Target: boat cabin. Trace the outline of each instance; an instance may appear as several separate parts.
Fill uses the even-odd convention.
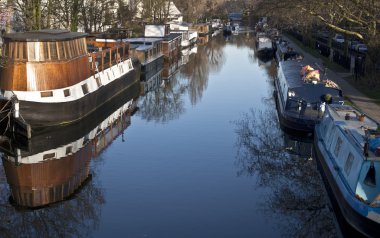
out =
[[[4,36],[4,49],[6,60],[6,67],[0,68],[0,88],[4,90],[15,91],[42,91],[69,87],[86,79],[100,70],[106,69],[128,57],[128,45],[114,40],[91,39],[87,41],[87,33],[71,32],[64,30],[40,30],[20,33],[12,33]],[[88,46],[94,53],[89,55]]]
[[[380,131],[377,123],[351,106],[345,105],[328,105],[327,112],[321,122],[318,135],[320,140],[324,142],[324,146],[333,160],[336,167],[340,172],[347,184],[350,190],[354,194],[356,198],[370,206],[380,207]]]
[[[157,58],[162,56],[163,54],[162,39],[160,38],[129,38],[124,40],[124,41],[129,43],[130,44],[129,55],[136,58],[140,61],[142,65],[144,65]]]
[[[0,88],[5,90],[22,91],[45,90],[54,88],[67,87],[70,81],[76,81],[79,79],[84,79],[90,77],[90,71],[87,54],[86,33],[71,32],[63,30],[42,30],[29,32],[5,34],[4,39],[4,55],[6,58],[6,63],[5,67],[0,68]]]
[[[338,86],[333,81],[321,78],[319,70],[315,70],[309,65],[303,66],[303,57],[293,50],[284,49],[285,45],[278,45],[277,56],[279,68],[277,77],[278,81],[278,92],[285,111],[297,115],[301,118],[317,119],[323,114],[324,108],[321,108],[326,104],[342,104],[344,103],[342,92]],[[308,71],[303,72],[306,68]]]

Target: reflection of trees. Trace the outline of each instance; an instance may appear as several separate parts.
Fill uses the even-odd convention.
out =
[[[216,36],[206,45],[205,46],[205,54],[207,55],[209,68],[210,73],[215,73],[220,72],[226,60],[225,58],[224,51],[225,41],[222,37],[218,36]]]
[[[268,109],[264,111],[252,110],[243,116],[243,118],[235,122],[236,126],[238,153],[236,163],[239,168],[238,175],[246,175],[250,176],[254,175],[257,177],[259,186],[269,187],[273,191],[269,193],[262,205],[263,209],[270,212],[279,223],[286,221],[286,227],[284,227],[284,235],[294,237],[305,237],[309,236],[324,237],[328,237],[335,236],[335,228],[332,218],[332,214],[328,208],[324,187],[315,164],[311,158],[311,144],[292,140],[286,136],[284,137],[277,122],[276,111]],[[280,219],[278,215],[285,217]]]
[[[226,40],[221,33],[210,40],[207,45],[202,46],[198,47],[198,53],[190,56],[190,59],[188,63],[182,67],[181,72],[183,75],[189,79],[189,86],[188,90],[191,103],[195,105],[201,98],[208,85],[209,73],[215,73],[220,72],[223,66],[226,61],[226,57],[224,53],[224,48],[226,45]],[[253,40],[249,35],[243,34],[242,35],[234,36],[233,44],[238,47],[245,47],[252,48]]]
[[[189,86],[188,91],[191,103],[194,105],[202,98],[203,93],[207,87],[208,83],[209,75],[210,71],[209,60],[206,49],[206,46],[202,46],[198,48],[198,53],[192,56],[189,61],[190,64],[186,65],[187,69],[183,72],[188,72],[189,80]]]
[[[0,169],[0,233],[0,237],[80,237],[89,236],[92,230],[98,227],[101,210],[101,206],[104,202],[103,190],[97,186],[96,175],[75,195],[69,200],[48,206],[41,209],[33,210],[18,210],[9,203],[8,198],[10,193],[4,174],[3,166],[1,164]]]
[[[139,110],[137,113],[144,119],[148,121],[165,122],[172,120],[179,117],[185,111],[182,96],[186,91],[188,87],[183,79],[176,74],[169,79],[170,80],[165,80],[165,85],[153,91],[149,92],[143,97],[139,97]]]

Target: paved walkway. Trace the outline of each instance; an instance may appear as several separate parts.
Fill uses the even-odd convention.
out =
[[[364,95],[345,80],[343,78],[351,74],[347,73],[338,73],[331,70],[327,68],[327,78],[335,82],[339,85],[343,92],[344,96],[348,97],[355,105],[357,107],[363,112],[378,123],[380,124],[380,105],[376,104],[373,100]],[[291,47],[293,47],[297,51],[303,53],[304,59],[307,63],[311,63],[319,65],[323,70],[324,68],[323,61],[319,58],[317,58],[304,51],[296,44],[291,40],[285,36],[283,36],[283,40],[284,39],[291,43]]]

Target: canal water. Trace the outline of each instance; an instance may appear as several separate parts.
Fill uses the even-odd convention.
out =
[[[242,33],[227,38],[217,35],[195,49],[191,55],[181,58],[179,64],[184,63],[168,80],[160,80],[160,76],[148,87],[141,83],[142,92],[134,98],[137,108],[117,124],[95,140],[85,135],[73,136],[86,130],[78,128],[43,135],[41,140],[28,146],[28,151],[52,151],[61,146],[60,139],[70,138],[90,147],[77,157],[83,159],[82,168],[76,168],[85,178],[80,186],[67,200],[34,209],[28,209],[16,206],[11,194],[11,183],[4,174],[22,179],[5,170],[21,168],[20,164],[9,164],[8,159],[3,159],[0,169],[0,237],[110,237],[213,237],[336,237],[338,233],[323,183],[312,155],[312,147],[310,141],[284,134],[279,126],[273,96],[273,78],[277,70],[274,62],[262,62],[255,56],[254,39],[251,33]],[[65,173],[68,161],[50,171],[52,177]],[[106,112],[100,119],[93,118],[94,128],[112,113]],[[127,97],[116,103],[115,110],[131,99]],[[31,179],[42,174],[33,171],[24,176]],[[49,186],[50,177],[43,183]],[[50,163],[48,157],[43,163]]]

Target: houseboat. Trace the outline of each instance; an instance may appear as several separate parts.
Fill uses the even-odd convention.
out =
[[[380,223],[380,134],[378,124],[356,109],[348,105],[329,105],[327,108],[322,120],[315,128],[314,139],[314,146],[316,153],[317,161],[331,198],[337,205],[346,222],[363,234],[370,237],[379,237]]]
[[[271,59],[274,57],[275,53],[275,48],[273,43],[271,39],[267,34],[262,32],[263,33],[257,33],[256,38],[256,54],[258,58],[263,59]]]
[[[2,161],[7,181],[11,191],[11,200],[17,207],[36,208],[63,201],[70,198],[84,186],[87,180],[91,179],[90,168],[91,159],[97,157],[115,138],[120,136],[131,123],[131,117],[136,110],[136,104],[139,91],[139,82],[134,84],[122,94],[114,98],[104,106],[100,107],[94,114],[94,117],[84,119],[76,123],[62,126],[43,128],[39,133],[35,135],[24,145],[20,145],[19,141],[5,140],[0,140],[0,150],[2,153]]]
[[[123,41],[130,43],[129,54],[132,58],[137,58],[141,65],[141,75],[140,79],[145,80],[150,78],[163,68],[164,57],[162,43],[162,38],[147,38],[144,37],[140,38],[134,38],[124,39]]]
[[[343,99],[342,92],[334,82],[326,79],[320,79],[319,70],[315,70],[309,65],[302,66],[304,62],[302,56],[293,50],[289,51],[286,44],[279,44],[277,52],[278,70],[277,76],[274,80],[275,90],[274,94],[281,127],[295,132],[306,133],[312,133],[314,129],[315,124],[321,120],[325,109],[326,104],[343,104]]]
[[[31,128],[44,127],[72,123],[89,115],[106,102],[121,93],[140,78],[140,64],[128,56],[128,43],[116,42],[112,46],[96,47],[92,44],[93,53],[88,53],[85,33],[71,32],[64,30],[41,30],[28,32],[5,34],[4,39],[4,49],[6,60],[6,66],[0,68],[0,82],[2,110],[1,115],[3,119],[8,117],[22,121],[28,129],[26,135],[30,137]]]
[[[197,31],[198,32],[198,36],[204,36],[212,33],[212,28],[209,23],[197,23],[199,24],[195,24],[191,26],[191,30]]]
[[[181,42],[181,47],[184,48],[191,46],[197,42],[198,36],[198,32],[194,30],[191,30],[190,24],[185,22],[170,22],[168,23],[170,26],[170,32],[173,33],[179,33],[183,34]]]

